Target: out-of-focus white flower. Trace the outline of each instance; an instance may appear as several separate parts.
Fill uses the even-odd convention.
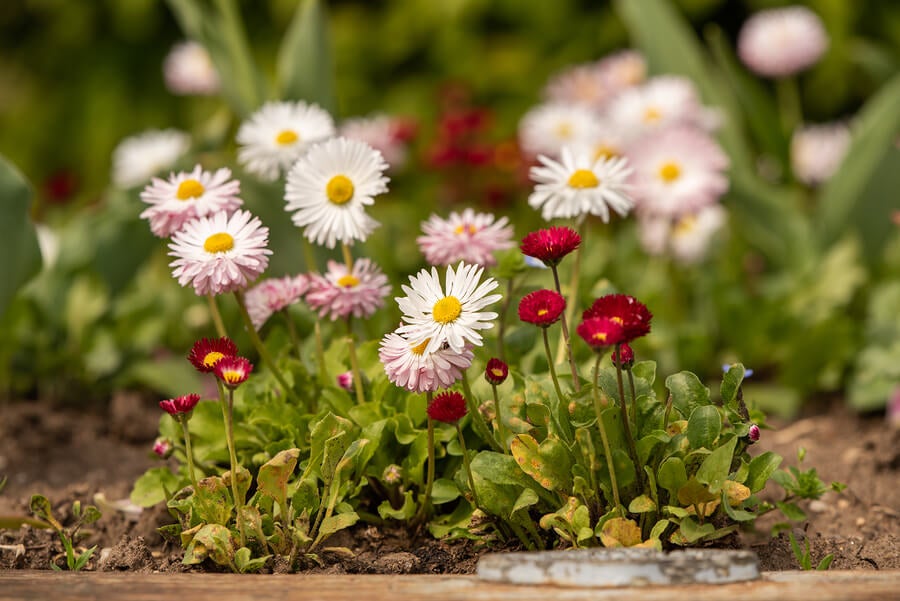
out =
[[[34,223],[35,231],[42,259],[43,269],[49,269],[53,267],[58,259],[60,243],[58,234],[49,226],[43,223]]]
[[[163,73],[166,86],[173,94],[188,95],[213,95],[219,92],[220,86],[220,79],[209,54],[205,47],[194,41],[186,41],[175,44],[165,58],[163,65]]]
[[[543,93],[545,97],[550,103],[583,105],[588,108],[598,109],[608,100],[610,92],[597,63],[588,63],[573,66],[560,72],[552,77],[548,82]]]
[[[308,276],[304,274],[293,276],[286,276],[279,278],[269,278],[259,283],[245,293],[245,302],[254,327],[259,331],[272,314],[298,302],[308,290],[310,285]]]
[[[845,123],[830,123],[827,124],[807,126],[795,131],[791,141],[791,158],[792,168],[797,179],[809,185],[817,185],[827,180],[836,172],[844,158],[851,140],[851,131]]]
[[[631,139],[677,125],[703,126],[708,119],[692,81],[682,77],[672,76],[653,77],[643,85],[626,89],[610,102],[607,118]]]
[[[539,105],[526,113],[519,124],[519,139],[522,150],[531,155],[542,154],[557,158],[564,146],[578,146],[589,145],[597,136],[599,124],[598,117],[592,110],[578,104],[551,103]]]
[[[638,220],[640,240],[646,252],[655,255],[671,254],[678,262],[686,264],[697,263],[706,257],[711,243],[716,233],[720,231],[726,220],[725,210],[717,203],[702,208],[695,212],[685,214],[674,219],[664,216],[650,216]]]
[[[761,11],[753,15],[744,24],[738,36],[738,53],[742,61],[757,74],[769,77],[783,77],[793,75],[802,71],[816,63],[828,48],[829,40],[821,20],[816,13],[802,5]]]
[[[343,122],[339,128],[339,134],[344,137],[364,142],[381,153],[391,169],[401,168],[406,162],[408,153],[407,140],[403,124],[399,119],[386,115],[375,115],[370,117],[351,118]]]
[[[597,159],[585,152],[574,153],[567,147],[563,147],[560,163],[543,155],[537,157],[542,166],[531,167],[530,176],[537,184],[528,201],[533,208],[540,209],[545,220],[577,217],[590,214],[600,216],[605,223],[609,221],[611,209],[621,216],[625,216],[635,204],[629,195],[627,180],[631,171],[625,158]]]
[[[687,127],[669,128],[657,134],[645,136],[629,149],[627,155],[634,169],[631,181],[638,211],[643,214],[667,216],[672,218],[689,213],[716,202],[728,190],[728,178],[724,172],[729,163],[727,156],[714,139],[702,131]]]
[[[337,242],[351,243],[355,240],[364,241],[379,224],[365,212],[365,207],[374,204],[374,197],[387,191],[388,176],[383,175],[388,166],[379,152],[363,142],[340,137],[316,145],[292,167],[287,178],[285,198],[287,211],[293,212],[292,221],[296,226],[304,228],[304,234],[311,242],[333,248]]]
[[[114,150],[113,157],[112,182],[120,188],[129,188],[144,184],[154,176],[171,167],[188,151],[191,142],[189,134],[173,129],[165,130],[150,130],[123,140]]]
[[[334,136],[335,130],[333,119],[329,113],[317,105],[298,102],[269,102],[265,104],[241,125],[237,133],[238,151],[238,160],[246,170],[265,180],[273,181],[286,171],[313,145]]]
[[[605,57],[596,64],[611,95],[624,89],[639,85],[645,81],[647,70],[646,61],[640,52],[633,50],[621,50]]]

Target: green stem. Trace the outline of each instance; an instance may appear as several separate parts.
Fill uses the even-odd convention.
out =
[[[325,355],[323,338],[319,319],[317,318],[314,325],[314,332],[316,352],[320,382],[324,385],[328,385],[328,376],[327,367],[325,361]]]
[[[497,424],[497,435],[499,439],[500,446],[502,447],[504,453],[508,453],[506,428],[503,422],[500,402],[496,384],[491,384],[495,409]]]
[[[504,452],[502,447],[492,434],[479,409],[469,383],[467,373],[464,371],[462,375],[462,384],[468,411],[472,418],[472,426],[478,436],[483,439],[485,443],[489,444],[493,450],[502,453]]]
[[[635,426],[635,432],[640,433],[637,416],[636,397],[636,388],[633,373],[631,368],[625,368],[628,375],[629,384],[631,396],[631,408],[632,420]]]
[[[576,392],[580,391],[580,383],[577,372],[577,367],[574,359],[568,325],[569,320],[567,317],[568,305],[561,315],[561,324],[562,332],[569,364],[573,380],[573,387]],[[553,265],[551,268],[554,279],[556,290],[562,297],[560,281],[558,273],[557,266]],[[573,297],[568,304],[573,304],[574,299]],[[552,358],[548,356],[548,361]]]
[[[312,274],[318,272],[314,251],[311,242],[304,236],[302,237],[303,245],[303,252],[307,273]]]
[[[507,286],[499,314],[498,321],[497,350],[499,359],[505,361],[505,349],[504,342],[506,327],[506,318],[513,294],[513,282],[514,278],[507,279]]]
[[[365,403],[365,397],[362,383],[362,379],[358,361],[355,349],[355,342],[352,330],[352,316],[347,316],[347,323],[348,333],[347,337],[348,351],[353,377],[357,404],[361,405]]]
[[[577,303],[579,282],[584,244],[586,238],[587,222],[585,218],[578,227],[578,232],[582,239],[582,243],[575,251],[569,289],[570,293],[563,316],[563,320],[567,323],[573,322]],[[568,345],[568,351],[571,357],[571,345],[569,340],[561,339],[558,349],[557,356],[557,362],[561,361],[563,353],[567,350],[563,345]],[[575,390],[580,391],[580,381],[575,377],[574,382]]]
[[[637,478],[643,481],[643,474],[638,459],[636,448],[631,429],[628,411],[628,405],[625,396],[623,383],[621,361],[615,361],[617,385],[621,415],[623,423],[623,428],[628,448],[629,455],[634,465],[635,473]],[[620,357],[621,347],[621,343],[616,345],[614,350],[616,357]]]
[[[599,365],[602,356],[598,353],[595,363],[593,373],[593,398],[595,410],[606,462],[610,477],[615,506],[621,517],[624,517],[624,512],[620,500],[616,474],[609,444],[608,438],[602,416],[602,411],[599,393]]]
[[[463,434],[458,421],[455,423],[459,442],[462,450],[463,456],[464,467],[467,473],[468,481],[473,497],[474,505],[477,509],[480,505],[479,503],[477,493],[475,488],[474,479],[471,469],[471,467]]]
[[[566,406],[565,400],[560,388],[557,375],[554,364],[552,354],[550,348],[547,328],[542,327],[541,330],[550,373],[559,401],[563,407]]]
[[[349,246],[344,242],[341,247],[343,256],[347,269],[348,273],[352,271],[353,265],[353,259],[351,251]]]
[[[285,320],[289,336],[295,349],[296,355],[298,359],[302,359],[301,345],[293,319],[291,317],[287,307],[285,307],[280,311]]]
[[[789,136],[802,121],[802,111],[798,86],[796,78],[792,76],[785,77],[776,79],[776,93],[782,125],[786,134]]]
[[[220,338],[228,336],[227,334],[222,317],[217,305],[214,295],[208,293],[207,300],[214,325],[217,333]]]
[[[226,431],[226,442],[229,452],[231,476],[231,487],[235,508],[237,529],[238,529],[241,541],[241,546],[245,546],[245,535],[243,525],[242,514],[243,500],[239,494],[238,483],[239,466],[235,449],[233,430],[233,390],[229,389],[226,397],[224,386],[221,382],[217,380],[220,399]]]
[[[427,416],[427,457],[426,480],[424,495],[416,521],[423,524],[427,519],[431,508],[431,498],[435,473],[434,429],[434,424],[431,418]],[[433,399],[433,393],[430,391],[426,393],[426,407],[430,405]]]
[[[247,309],[243,292],[237,289],[234,293],[248,334],[262,361],[270,370],[287,395],[291,400],[299,405],[304,405],[303,401],[299,398],[293,390],[287,383],[255,329]]]
[[[190,480],[193,486],[195,493],[199,490],[194,464],[194,460],[192,451],[190,434],[188,427],[188,421],[185,416],[181,416],[179,421],[181,425],[185,441],[185,450]]]

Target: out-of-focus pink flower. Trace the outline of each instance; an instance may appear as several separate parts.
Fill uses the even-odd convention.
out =
[[[837,170],[842,162],[849,146],[851,139],[850,129],[844,123],[832,123],[804,127],[794,132],[791,141],[791,158],[792,168],[797,179],[809,185],[818,185],[829,179]]]
[[[308,305],[322,317],[328,315],[332,321],[350,316],[365,318],[370,316],[383,305],[385,297],[390,294],[391,288],[387,278],[376,265],[366,258],[355,260],[350,271],[345,264],[332,261],[328,261],[328,270],[325,275],[314,274],[310,276],[310,287],[305,299]]]
[[[369,117],[363,117],[348,119],[339,126],[339,134],[347,138],[361,141],[381,152],[392,171],[404,166],[407,159],[409,141],[415,132],[415,127],[407,120],[385,115],[376,115]]]
[[[821,20],[816,13],[803,6],[791,6],[783,8],[760,11],[752,16],[744,23],[738,38],[738,53],[742,61],[757,74],[769,77],[785,77],[801,72],[816,63],[828,48],[829,40]]]
[[[353,375],[352,371],[348,371],[337,375],[336,381],[339,387],[350,392],[353,388]]]
[[[309,289],[310,285],[308,276],[304,274],[293,276],[285,276],[281,278],[271,278],[261,282],[246,292],[245,299],[249,315],[254,326],[257,330],[261,329],[272,314],[298,302]]]
[[[163,459],[167,458],[173,453],[173,447],[170,440],[166,438],[158,437],[154,442],[152,449],[154,454]]]
[[[429,264],[439,266],[445,266],[462,261],[488,267],[496,265],[497,261],[493,254],[496,251],[511,248],[513,231],[506,216],[496,220],[493,215],[486,213],[476,213],[470,208],[466,208],[462,213],[452,212],[446,220],[434,214],[422,224],[423,235],[415,239]]]
[[[166,86],[173,94],[188,95],[214,95],[220,90],[220,80],[209,53],[203,45],[193,41],[186,41],[174,45],[164,60],[163,71]]]

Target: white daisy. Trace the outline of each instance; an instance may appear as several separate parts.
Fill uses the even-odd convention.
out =
[[[218,93],[220,86],[220,80],[208,52],[204,46],[194,41],[185,41],[174,45],[163,61],[163,73],[166,86],[173,94],[190,95],[212,95]]]
[[[389,179],[383,175],[388,166],[380,153],[363,142],[344,138],[336,138],[316,145],[292,167],[287,177],[285,200],[287,212],[293,211],[292,219],[295,225],[305,228],[304,235],[311,241],[333,249],[337,241],[348,243],[354,240],[364,240],[380,224],[365,213],[365,206],[374,204],[374,196],[386,192]]]
[[[543,218],[548,221],[555,218],[570,218],[590,214],[600,216],[605,223],[609,221],[611,209],[621,216],[625,216],[634,204],[628,193],[627,179],[631,171],[625,158],[595,158],[588,152],[574,153],[566,146],[562,151],[561,162],[539,155],[538,160],[543,166],[531,167],[530,176],[537,184],[528,201],[534,209],[541,208]]]
[[[724,172],[729,163],[727,155],[710,135],[694,128],[676,127],[643,138],[628,150],[628,157],[634,169],[632,183],[638,209],[641,213],[674,217],[694,211],[717,201],[728,189],[728,178]]]
[[[726,221],[726,212],[718,203],[701,208],[695,212],[691,212],[674,219],[665,216],[653,215],[640,218],[638,222],[641,243],[645,251],[653,255],[671,254],[677,261],[687,264],[695,263],[705,258],[715,234],[722,228]]]
[[[643,85],[626,89],[610,102],[607,117],[632,139],[673,125],[686,124],[701,126],[706,123],[708,116],[704,110],[694,86],[690,80],[675,76],[653,77]]]
[[[265,104],[240,126],[237,134],[238,150],[238,160],[245,169],[265,180],[274,181],[281,173],[285,172],[314,144],[332,137],[335,132],[334,122],[330,114],[317,105],[298,102],[270,102]]]
[[[126,138],[113,151],[112,182],[120,188],[129,188],[144,184],[153,176],[171,167],[188,151],[191,142],[189,134],[173,129],[165,130],[150,130],[138,135]]]
[[[211,294],[216,295],[245,288],[268,267],[268,255],[273,254],[267,247],[269,230],[261,224],[260,220],[247,211],[239,210],[229,217],[225,211],[207,217],[203,217],[187,222],[182,230],[175,233],[169,246],[169,255],[177,258],[169,266],[174,268],[173,275],[182,287],[192,284],[197,295]]]
[[[244,203],[240,198],[240,182],[231,178],[231,171],[225,167],[213,172],[204,171],[198,164],[191,172],[182,172],[170,175],[168,180],[153,178],[141,193],[141,200],[150,205],[139,216],[149,220],[152,232],[158,237],[168,237],[180,229],[189,220],[221,211],[232,212]]]
[[[404,315],[402,320],[407,323],[396,331],[415,345],[428,340],[424,353],[434,353],[446,344],[453,352],[462,353],[468,344],[482,346],[482,336],[478,331],[493,327],[492,320],[497,319],[497,313],[481,311],[486,307],[502,298],[499,294],[487,295],[499,285],[492,277],[479,284],[484,267],[460,263],[455,270],[451,267],[447,268],[445,282],[446,293],[441,286],[437,269],[433,267],[430,272],[423,269],[415,276],[410,276],[410,286],[400,286],[407,296],[395,299]]]
[[[537,106],[526,113],[519,123],[519,141],[524,152],[534,155],[542,154],[557,157],[563,147],[589,143],[596,135],[598,127],[598,117],[593,111],[580,104],[550,103]]]

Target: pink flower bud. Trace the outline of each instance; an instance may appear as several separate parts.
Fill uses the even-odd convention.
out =
[[[340,374],[336,377],[337,385],[345,390],[350,391],[353,389],[353,375],[351,371],[348,371]]]
[[[167,458],[172,454],[173,448],[171,442],[166,438],[157,438],[154,442],[152,449],[154,454],[163,459]]]
[[[751,444],[757,442],[760,438],[760,428],[755,424],[751,424],[749,428],[748,435],[749,440]]]

